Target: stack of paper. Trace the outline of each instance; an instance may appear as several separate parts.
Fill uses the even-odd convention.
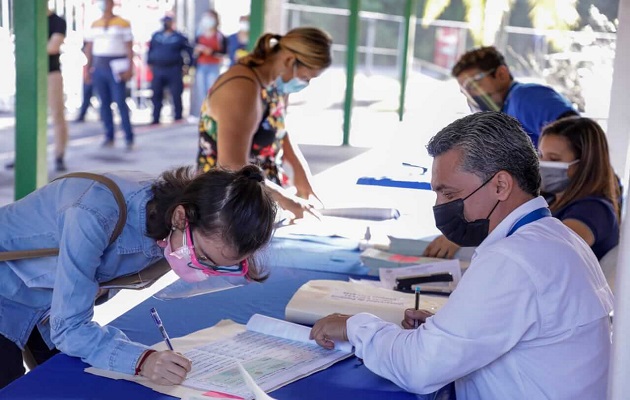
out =
[[[285,319],[302,324],[313,325],[317,320],[334,313],[339,313],[352,315],[363,312],[367,312],[375,315],[386,321],[397,324],[401,323],[405,309],[414,307],[415,298],[413,294],[403,293],[367,284],[330,280],[312,280],[303,285],[294,295],[285,309]],[[446,296],[421,296],[420,308],[435,312],[448,300]]]

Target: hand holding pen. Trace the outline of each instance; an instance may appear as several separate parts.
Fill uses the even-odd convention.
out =
[[[404,319],[400,324],[406,329],[417,329],[421,325],[427,321],[425,320],[434,314],[426,310],[419,309],[420,303],[420,288],[416,286],[415,295],[415,307],[412,309],[406,309],[404,313]]]
[[[182,383],[186,378],[187,373],[191,371],[192,365],[191,361],[182,355],[173,351],[173,347],[167,332],[155,308],[151,308],[150,312],[155,324],[156,324],[169,350],[161,351],[157,351],[150,349],[141,354],[136,365],[136,374],[141,375],[148,378],[155,383],[163,385],[174,385]]]

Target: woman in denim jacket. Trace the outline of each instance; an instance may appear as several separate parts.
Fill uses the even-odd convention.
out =
[[[192,282],[223,274],[244,275],[252,280],[261,281],[267,277],[253,262],[253,255],[271,239],[276,205],[267,192],[261,169],[251,165],[235,172],[217,169],[195,176],[191,169],[183,168],[164,173],[156,180],[131,172],[106,174],[120,189],[126,202],[127,216],[123,230],[113,243],[109,244],[120,211],[113,194],[105,185],[88,179],[68,178],[52,182],[15,203],[0,208],[0,251],[8,251],[59,248],[58,256],[0,262],[0,389],[24,373],[21,349],[28,347],[39,364],[59,351],[77,357],[98,368],[145,376],[159,384],[180,384],[192,366],[188,359],[172,351],[155,352],[144,345],[129,340],[120,330],[92,322],[94,302],[99,293],[99,283],[140,271],[164,257],[177,275],[184,280]]]

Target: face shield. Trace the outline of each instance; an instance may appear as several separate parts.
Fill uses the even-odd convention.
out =
[[[469,107],[472,112],[489,111],[501,111],[501,106],[494,101],[491,97],[493,93],[489,93],[481,87],[478,82],[495,72],[497,70],[495,69],[489,71],[481,72],[467,78],[460,87],[461,92],[466,96]]]

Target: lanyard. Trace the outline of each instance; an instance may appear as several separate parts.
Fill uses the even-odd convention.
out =
[[[552,215],[549,209],[545,207],[534,210],[517,221],[517,223],[508,231],[507,238],[523,226],[536,221],[544,217],[551,217]]]

